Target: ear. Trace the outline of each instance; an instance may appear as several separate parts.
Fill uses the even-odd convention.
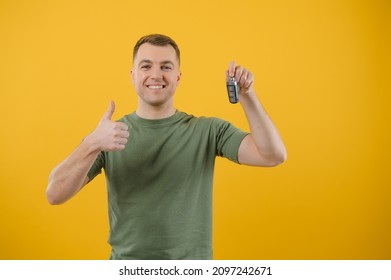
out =
[[[134,74],[135,76],[133,69],[132,68],[130,72],[131,76],[132,82],[134,85],[135,83],[134,80],[135,82]]]
[[[178,72],[177,79],[177,84],[179,84],[181,77],[181,72]]]

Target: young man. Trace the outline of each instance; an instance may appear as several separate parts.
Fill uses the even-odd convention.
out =
[[[212,187],[215,156],[223,156],[237,163],[256,166],[275,166],[285,161],[286,157],[285,147],[275,127],[258,100],[254,91],[254,77],[248,70],[231,62],[227,71],[227,80],[231,77],[235,78],[239,87],[239,99],[249,122],[251,133],[242,132],[227,122],[216,118],[195,117],[176,110],[173,102],[175,90],[181,78],[179,49],[172,39],[163,35],[155,34],[142,37],[134,47],[133,59],[132,80],[138,95],[138,106],[135,112],[124,117],[118,121],[110,120],[115,110],[113,101],[97,126],[72,153],[51,172],[46,193],[50,204],[61,204],[76,194],[104,168],[108,187],[110,234],[109,242],[112,247],[111,259],[212,259]]]

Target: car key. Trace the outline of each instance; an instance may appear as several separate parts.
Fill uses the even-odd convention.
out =
[[[233,104],[238,103],[239,98],[238,91],[238,86],[236,81],[234,77],[230,77],[226,84],[228,93],[229,101]]]

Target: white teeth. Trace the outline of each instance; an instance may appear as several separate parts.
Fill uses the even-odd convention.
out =
[[[148,88],[153,89],[162,89],[163,87],[163,85],[149,85]]]

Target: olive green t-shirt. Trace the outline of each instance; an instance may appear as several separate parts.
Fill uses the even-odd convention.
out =
[[[107,182],[110,231],[109,242],[112,247],[111,259],[212,259],[212,188],[215,156],[223,156],[237,163],[238,148],[246,134],[225,121],[216,118],[196,117],[177,111],[172,117],[156,120],[143,119],[133,113],[118,120],[128,125],[130,135],[124,151],[102,152],[97,158],[88,174],[91,181],[104,168]]]

